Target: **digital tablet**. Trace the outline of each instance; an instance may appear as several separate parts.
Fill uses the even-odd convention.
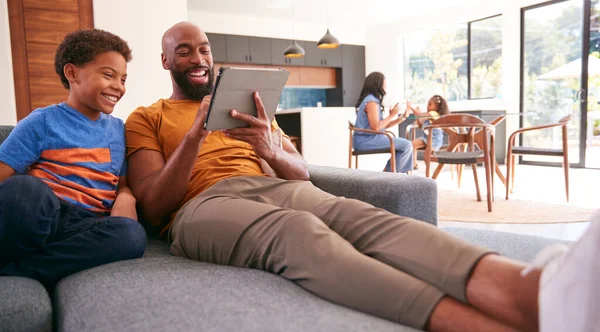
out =
[[[253,96],[253,92],[257,91],[261,99],[270,122],[273,120],[281,95],[283,89],[290,73],[285,69],[249,68],[221,67],[217,77],[205,125],[205,129],[210,131],[215,130],[231,129],[241,127],[248,127],[247,123],[233,118],[230,114],[231,109],[257,117],[257,111]]]

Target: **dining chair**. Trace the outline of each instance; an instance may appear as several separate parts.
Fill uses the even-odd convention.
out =
[[[508,140],[507,155],[506,166],[507,164],[506,183],[506,200],[509,200],[509,192],[512,193],[514,189],[515,168],[516,164],[515,159],[516,155],[525,155],[548,156],[562,157],[562,164],[564,171],[565,186],[567,203],[569,200],[569,172],[568,149],[568,143],[567,126],[571,120],[572,116],[570,114],[563,117],[557,122],[549,124],[524,128],[517,130],[511,134]],[[562,149],[553,149],[519,146],[515,146],[515,142],[517,135],[527,132],[536,131],[556,127],[562,127]]]
[[[488,211],[492,213],[493,187],[492,171],[495,167],[495,158],[491,158],[495,151],[494,147],[495,139],[495,126],[486,123],[481,118],[468,114],[449,114],[441,117],[434,121],[429,125],[422,127],[425,129],[442,129],[448,136],[448,146],[446,151],[434,151],[431,149],[432,135],[428,135],[428,141],[424,156],[426,167],[426,176],[430,178],[431,162],[437,162],[438,164],[431,178],[436,179],[443,168],[445,164],[456,165],[466,165],[471,164],[476,188],[477,200],[481,202],[481,195],[478,182],[477,167],[477,163],[483,163],[486,176],[487,198]],[[476,137],[480,135],[484,136],[480,143],[480,149],[475,149],[475,145]],[[466,149],[456,149],[461,145],[466,145]]]
[[[495,162],[495,166],[492,170],[492,177],[493,179],[494,171],[503,184],[506,185],[506,180],[497,162]],[[485,133],[482,131],[477,134],[474,139],[474,143],[477,148],[481,149],[483,144],[483,138],[486,137]],[[496,128],[501,122],[505,120],[506,116],[505,114],[496,116],[496,117],[487,123]],[[458,171],[457,169],[458,177],[458,186],[460,189],[462,176],[462,171],[463,165],[457,165]],[[459,149],[462,148],[464,152],[464,148],[465,143],[459,145]],[[492,180],[492,186],[495,182]],[[495,158],[495,156],[492,157]],[[496,159],[493,160],[496,161]]]
[[[387,153],[391,153],[391,172],[396,173],[395,151],[394,140],[395,134],[390,131],[378,131],[366,129],[359,128],[355,127],[351,121],[348,121],[349,137],[348,167],[348,168],[352,168],[352,156],[356,157],[355,158],[355,165],[358,170],[358,156],[365,155]],[[374,134],[378,134],[387,136],[390,142],[390,147],[388,148],[377,149],[367,150],[355,150],[353,146],[353,132],[361,132]]]

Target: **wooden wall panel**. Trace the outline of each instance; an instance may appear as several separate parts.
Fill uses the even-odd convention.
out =
[[[51,11],[39,9],[25,9],[24,14],[25,22],[26,39],[28,43],[46,43],[59,44],[67,33],[71,32],[79,28],[79,15],[74,13],[58,11]]]
[[[332,88],[336,88],[336,73],[335,68],[306,67],[301,67],[300,78],[300,86],[305,87],[313,87]]]
[[[54,59],[56,50],[59,44],[27,43],[28,67],[29,76],[43,77],[47,77],[51,76],[59,79],[54,69]]]
[[[55,11],[67,11],[72,12],[79,13],[79,9],[78,0],[50,0],[52,1],[44,0],[23,0],[23,4],[24,8],[29,9],[43,9]]]
[[[19,120],[26,116],[31,110],[29,91],[29,86],[27,54],[26,50],[25,33],[23,6],[22,2],[18,0],[8,0],[7,4],[8,6],[10,29],[12,58],[15,92],[15,97],[17,112],[17,119]]]
[[[79,0],[79,23],[81,29],[89,29],[94,28],[93,13],[93,0]]]
[[[31,105],[32,109],[43,107],[61,102],[66,101],[68,97],[68,90],[63,87],[57,76],[55,77],[30,77],[30,87]]]

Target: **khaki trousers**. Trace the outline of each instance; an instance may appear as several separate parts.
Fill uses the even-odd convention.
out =
[[[222,180],[183,206],[176,216],[170,232],[171,254],[196,260],[225,265],[258,269],[277,274],[296,283],[307,290],[330,301],[396,322],[418,328],[424,328],[433,310],[442,297],[447,295],[464,302],[466,283],[471,272],[481,257],[489,253],[486,249],[474,246],[453,237],[426,223],[399,216],[357,200],[333,196],[315,187],[309,181],[288,181],[275,178],[258,176],[243,176]]]

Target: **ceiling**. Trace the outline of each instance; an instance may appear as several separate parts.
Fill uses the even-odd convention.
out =
[[[425,15],[430,12],[454,8],[474,8],[481,0],[429,0],[425,1],[405,0],[271,0],[247,0],[243,1],[237,0],[187,0],[189,10],[193,11],[258,18],[281,19],[293,19],[297,21],[318,23],[341,24],[355,23],[359,25],[391,23],[405,18]]]

